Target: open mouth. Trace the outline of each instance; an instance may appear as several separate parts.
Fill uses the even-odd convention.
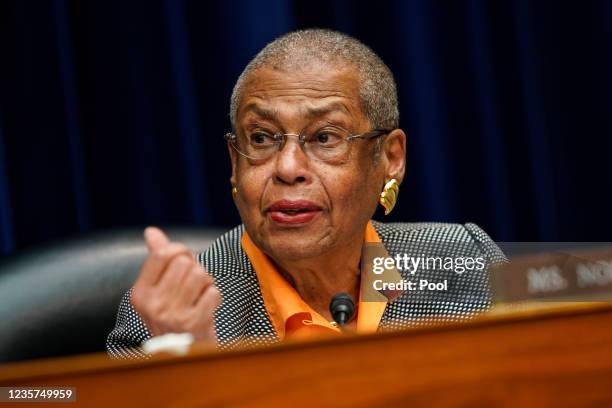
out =
[[[321,207],[312,202],[304,200],[290,201],[292,200],[281,200],[274,203],[268,208],[268,212],[273,221],[279,224],[302,224],[310,221],[323,210]]]

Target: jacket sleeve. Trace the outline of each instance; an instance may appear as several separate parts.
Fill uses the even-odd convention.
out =
[[[466,223],[464,226],[474,240],[480,248],[485,257],[488,267],[500,263],[508,262],[507,258],[503,252],[484,230],[474,223]]]
[[[132,288],[122,298],[117,315],[116,325],[107,338],[106,345],[108,354],[112,358],[122,359],[149,358],[150,356],[143,351],[141,347],[142,342],[152,337],[152,336],[138,313],[133,307],[130,300],[131,298]]]

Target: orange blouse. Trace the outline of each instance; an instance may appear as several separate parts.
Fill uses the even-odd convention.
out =
[[[340,330],[334,322],[330,322],[306,303],[297,292],[278,271],[270,258],[255,245],[245,230],[242,239],[241,244],[253,266],[259,282],[264,303],[272,324],[281,340],[290,339],[303,339],[326,335],[340,334]],[[361,295],[365,292],[363,286],[366,280],[361,278],[360,297],[357,309],[357,325],[356,332],[361,333],[370,333],[376,331],[388,301],[364,301]],[[381,241],[371,222],[368,222],[364,236],[364,242],[380,243]]]

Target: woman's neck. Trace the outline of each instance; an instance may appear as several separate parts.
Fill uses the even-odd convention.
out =
[[[360,277],[360,262],[362,245],[362,241],[356,241],[355,245],[339,250],[335,250],[311,259],[287,262],[275,261],[279,271],[296,290],[303,300],[316,311],[326,318],[332,320],[329,310],[329,305],[334,295],[341,292],[348,293],[356,303],[359,297]]]

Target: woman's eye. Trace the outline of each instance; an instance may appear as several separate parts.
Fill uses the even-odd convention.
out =
[[[256,133],[253,133],[250,137],[251,143],[255,144],[256,145],[265,145],[273,143],[274,138],[270,135],[269,135],[265,133],[260,132]]]
[[[332,133],[328,132],[322,132],[316,135],[316,141],[319,145],[328,146],[333,146],[339,143],[342,139],[338,136]]]

